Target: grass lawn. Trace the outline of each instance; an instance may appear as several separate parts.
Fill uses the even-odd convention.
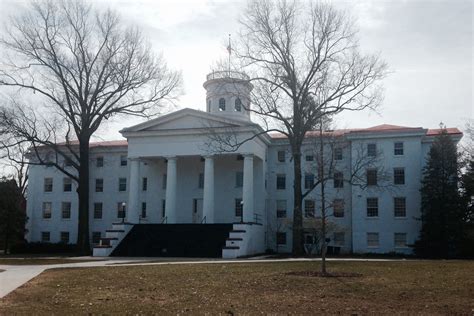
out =
[[[356,272],[361,273],[362,277],[342,278],[325,278],[288,275],[288,272],[306,271],[319,268],[319,262],[261,263],[142,266],[108,267],[81,269],[56,269],[45,272],[27,284],[0,300],[0,314],[87,314],[134,314],[138,313],[173,314],[203,314],[207,313],[220,314],[294,313],[300,314],[335,313],[350,314],[354,313],[391,314],[395,313],[426,314],[462,314],[471,315],[474,311],[474,261],[407,261],[403,262],[329,262],[330,271]]]
[[[76,263],[81,262],[98,261],[96,260],[75,259],[59,258],[40,258],[42,257],[34,258],[0,258],[0,265],[50,265],[55,264]]]

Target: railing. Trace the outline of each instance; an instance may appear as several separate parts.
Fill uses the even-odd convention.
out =
[[[228,70],[229,71],[216,71],[208,74],[206,78],[208,79],[206,80],[219,79],[223,79],[228,78],[244,80],[250,80],[250,77],[244,73],[241,72]]]
[[[206,216],[204,216],[201,221],[201,225],[202,224],[204,223],[205,225],[206,221]]]
[[[254,223],[259,224],[263,223],[262,222],[262,215],[258,213],[254,213]]]
[[[161,222],[161,224],[167,223],[167,216],[163,217],[163,218]]]

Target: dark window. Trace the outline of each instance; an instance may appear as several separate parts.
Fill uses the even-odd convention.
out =
[[[335,199],[333,202],[333,216],[336,217],[344,217],[344,200],[342,199]]]
[[[103,205],[101,202],[96,202],[98,203],[94,203],[94,219],[102,219]]]
[[[235,175],[236,175],[235,182],[235,187],[239,188],[242,187],[243,187],[243,172],[238,171]]]
[[[367,217],[378,217],[378,198],[367,198]]]
[[[241,112],[242,104],[240,97],[239,99],[238,97],[235,101],[235,111]]]
[[[277,218],[286,218],[287,215],[286,214],[287,205],[286,200],[277,200],[276,203],[276,212]]]
[[[127,156],[125,155],[121,155],[120,158],[120,166],[127,166]]]
[[[314,156],[312,155],[306,155],[305,158],[305,160],[309,162],[310,161],[314,161]]]
[[[142,191],[147,191],[147,188],[148,182],[146,177],[145,177],[143,178],[142,179]]]
[[[405,172],[404,168],[394,168],[394,184],[397,185],[401,185],[405,184]]]
[[[373,232],[368,232],[367,235],[367,246],[370,247],[378,247],[379,245],[379,233]]]
[[[237,155],[237,158],[235,158],[239,161],[245,160],[243,159],[245,158],[241,155]]]
[[[46,219],[50,219],[52,216],[52,203],[50,202],[43,202],[43,218]]]
[[[395,248],[403,248],[407,247],[407,234],[405,233],[394,233],[394,244]]]
[[[334,176],[333,180],[334,188],[343,188],[344,184],[343,172],[334,172]]]
[[[284,232],[277,232],[276,235],[276,241],[277,245],[286,245],[286,233]]]
[[[225,102],[226,103],[224,98],[220,98],[219,101],[219,111],[225,111],[226,106]]]
[[[92,243],[95,244],[99,244],[100,242],[101,236],[101,232],[92,232]]]
[[[103,167],[104,163],[104,158],[102,156],[98,156],[96,159],[96,167]]]
[[[97,178],[95,182],[95,192],[103,192],[103,179],[101,178]]]
[[[200,173],[199,176],[198,183],[198,187],[199,189],[203,189],[204,187],[204,173]]]
[[[285,190],[286,186],[286,178],[285,174],[278,174],[277,177],[276,182],[277,190]]]
[[[236,198],[235,201],[235,216],[238,217],[242,217],[243,211],[243,206],[242,199],[240,198]]]
[[[207,105],[207,112],[210,112],[211,106],[211,100],[208,100]]]
[[[117,218],[123,219],[121,218],[126,218],[126,203],[124,202],[118,202],[117,205]]]
[[[162,201],[162,218],[164,218],[166,214],[166,201],[164,198]]]
[[[71,202],[62,202],[61,211],[61,217],[64,219],[70,219],[71,217]]]
[[[50,242],[50,232],[42,232],[41,235],[41,241],[44,242]]]
[[[141,218],[146,218],[147,216],[147,206],[146,202],[142,202],[141,209]]]
[[[339,246],[343,246],[345,242],[345,233],[343,232],[334,232],[333,237],[333,244]]]
[[[404,155],[404,143],[402,142],[395,142],[394,145],[394,155]]]
[[[61,232],[60,233],[60,242],[63,243],[68,244],[69,242],[69,232],[63,232],[65,231]]]
[[[72,190],[72,179],[70,178],[63,178],[63,191],[66,192],[71,192]]]
[[[162,189],[165,190],[167,186],[167,176],[165,173],[163,176]]]
[[[278,162],[285,162],[286,154],[287,153],[283,150],[277,152],[277,156]]]
[[[394,200],[394,216],[397,217],[406,217],[406,198],[404,197],[395,197]]]
[[[337,148],[334,149],[334,159],[338,161],[339,161],[343,159],[343,153],[342,148],[337,147]]]
[[[313,187],[314,183],[314,175],[312,174],[305,174],[305,176],[304,185],[305,189],[309,189]]]
[[[314,217],[315,215],[315,201],[313,200],[304,200],[304,216],[307,217]]]
[[[122,192],[125,191],[126,191],[127,182],[126,180],[128,179],[124,178],[119,178],[119,188],[118,190]]]
[[[367,185],[369,186],[373,186],[377,185],[377,170],[375,169],[367,169],[366,171],[366,175]]]
[[[367,153],[368,157],[376,157],[377,153],[377,151],[376,144],[372,143],[368,144],[367,145]]]
[[[53,190],[53,178],[44,178],[44,192],[52,192]]]

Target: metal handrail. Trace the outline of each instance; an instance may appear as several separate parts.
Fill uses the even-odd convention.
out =
[[[223,79],[228,78],[244,80],[250,80],[250,77],[246,74],[241,72],[229,70],[225,71],[215,71],[211,73],[209,73],[206,77],[207,80],[218,79]]]
[[[260,224],[261,219],[262,219],[261,217],[262,215],[258,213],[254,213],[254,221],[256,224]]]
[[[163,218],[161,222],[161,224],[166,223],[167,223],[167,216],[163,217]]]
[[[206,223],[206,216],[204,216],[201,221],[201,224]]]

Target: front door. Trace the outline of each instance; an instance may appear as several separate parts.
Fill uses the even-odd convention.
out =
[[[193,223],[201,223],[203,214],[203,199],[193,199],[193,213],[192,215]]]

